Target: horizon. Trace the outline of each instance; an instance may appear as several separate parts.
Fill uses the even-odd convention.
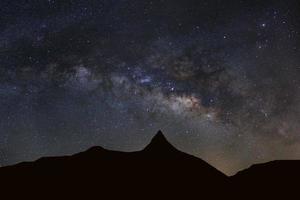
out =
[[[150,147],[151,148],[156,148],[152,146],[155,141],[153,140],[159,138],[160,142],[165,142],[158,145],[170,145],[176,150],[184,153],[187,155],[192,155],[190,154],[185,153],[187,152],[182,151],[175,146],[171,143],[170,143],[161,130],[159,130],[144,147],[135,151],[121,151],[110,149],[103,148],[102,146],[93,146],[86,149],[82,151],[74,153],[75,154],[59,155],[55,155],[43,157],[38,158],[34,160],[30,160],[24,161],[10,165],[4,166],[0,166],[0,168],[3,167],[11,167],[24,163],[33,163],[38,161],[42,158],[47,158],[64,157],[73,156],[77,154],[84,153],[86,153],[93,149],[96,150],[99,148],[102,150],[119,153],[132,153],[141,152],[146,149]],[[220,172],[229,177],[236,175],[237,173],[249,168],[250,166],[244,169],[242,169],[238,171],[233,174],[227,174],[224,172],[218,169],[214,166],[202,159],[196,156],[193,156],[200,160],[204,161],[208,164],[213,167]],[[250,165],[252,166],[258,164],[257,162],[256,164]],[[158,146],[161,148],[163,148],[163,146]]]
[[[82,151],[72,153],[64,155],[51,155],[35,158],[37,159],[31,160],[25,160],[21,162],[10,164],[12,165],[1,166],[0,164],[0,168],[3,167],[11,167],[24,163],[32,163],[36,162],[42,158],[47,158],[64,157],[73,156],[77,154],[84,153],[86,153],[93,149],[98,148],[102,149],[106,151],[114,152],[119,153],[128,153],[128,154],[132,153],[141,152],[151,145],[153,145],[153,140],[158,138],[159,136],[160,141],[162,138],[164,143],[160,143],[159,145],[166,144],[166,145],[170,145],[177,151],[185,153],[186,155],[190,155],[195,157],[196,158],[205,162],[214,168],[228,177],[233,177],[239,173],[249,169],[254,166],[264,164],[270,163],[278,161],[298,161],[296,160],[271,160],[263,162],[255,163],[249,165],[244,168],[238,169],[237,171],[229,173],[226,173],[226,171],[222,171],[222,169],[218,169],[218,168],[202,158],[195,155],[189,154],[188,153],[183,151],[175,146],[171,143],[170,143],[168,139],[160,129],[156,133],[150,140],[147,144],[140,149],[135,150],[131,151],[123,151],[111,149],[104,148],[101,146],[92,146],[87,148]],[[163,148],[163,145],[159,147]]]

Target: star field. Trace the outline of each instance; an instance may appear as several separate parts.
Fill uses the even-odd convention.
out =
[[[125,0],[76,0],[58,1],[54,0],[32,1],[0,1],[0,116],[0,165],[8,165],[27,160],[33,160],[42,156],[72,154],[96,145],[115,150],[131,151],[143,148],[160,128],[171,142],[180,149],[202,158],[225,173],[232,174],[254,163],[278,159],[300,159],[300,34],[300,3],[295,0],[284,1],[267,0],[263,1],[233,0],[228,1],[214,0],[207,1],[185,0],[155,0],[151,1]]]

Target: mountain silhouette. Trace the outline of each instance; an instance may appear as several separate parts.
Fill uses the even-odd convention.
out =
[[[149,145],[146,146],[143,151],[147,151],[164,153],[177,152],[177,150],[174,146],[169,143],[161,131],[158,131],[157,133],[152,139]]]
[[[71,156],[53,157],[45,157],[32,162],[25,162],[10,166],[0,168],[0,187],[2,196],[9,195],[10,200],[14,197],[36,199],[68,199],[77,198],[86,199],[90,198],[119,199],[127,198],[136,199],[189,199],[193,198],[202,199],[275,199],[279,197],[286,199],[297,193],[298,180],[300,180],[300,161],[276,161],[255,165],[232,176],[228,177],[204,161],[198,158],[180,151],[170,144],[160,130],[143,150],[134,152],[121,152],[108,150],[97,146],[80,153]]]
[[[251,199],[259,197],[268,199],[272,197],[275,199],[291,199],[299,193],[300,169],[300,160],[275,160],[277,161],[266,162],[268,163],[257,164],[250,167],[249,168],[239,172],[235,175],[230,178],[234,184],[232,186],[238,189],[240,194],[248,194],[248,198],[252,198]]]
[[[156,198],[167,198],[171,197],[176,198],[180,197],[184,198],[198,194],[203,196],[216,197],[227,191],[228,181],[228,177],[204,161],[191,155],[181,152],[168,142],[160,130],[153,138],[149,144],[141,151],[127,153],[107,150],[101,147],[93,147],[84,152],[79,153],[71,156],[55,157],[47,157],[39,159],[33,162],[25,162],[11,166],[0,168],[0,172],[1,188],[5,188],[5,191],[25,191],[21,194],[39,195],[50,194],[68,197],[74,197],[90,195],[99,195],[99,197],[107,197],[124,198],[124,196],[142,199],[149,197]],[[18,195],[19,193],[10,192],[10,194],[14,194]]]

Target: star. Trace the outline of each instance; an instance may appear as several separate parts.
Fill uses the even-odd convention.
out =
[[[266,23],[262,23],[261,26],[263,28],[264,28],[268,25]]]

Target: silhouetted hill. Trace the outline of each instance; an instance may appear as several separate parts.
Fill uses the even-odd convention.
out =
[[[1,197],[8,195],[10,200],[18,197],[24,199],[88,199],[92,196],[98,199],[122,199],[126,198],[139,199],[243,199],[291,199],[293,195],[297,194],[300,177],[300,161],[275,161],[263,164],[259,164],[242,171],[231,177],[226,176],[204,161],[200,159],[182,152],[178,150],[167,141],[163,134],[159,131],[149,144],[143,150],[129,153],[107,150],[101,147],[93,147],[84,152],[70,156],[42,158],[33,162],[25,162],[12,166],[0,168],[0,181]]]
[[[45,195],[43,194],[71,197],[75,197],[87,195],[99,195],[99,197],[111,197],[120,198],[125,196],[134,198],[144,199],[148,197],[159,198],[174,197],[188,197],[193,195],[197,195],[211,198],[224,195],[227,191],[228,181],[228,177],[200,159],[182,152],[178,150],[169,143],[160,131],[142,151],[127,153],[107,150],[100,147],[93,147],[84,152],[76,154],[72,156],[42,158],[34,162],[25,162],[12,166],[0,168],[0,174],[1,186],[7,191],[22,191],[25,193],[14,193],[16,194]]]
[[[248,197],[254,198],[263,197],[268,198],[268,199],[272,197],[276,199],[280,197],[283,199],[289,199],[298,194],[300,177],[300,160],[279,160],[266,163],[253,165],[249,168],[239,172],[231,178],[231,179],[234,184],[233,186],[238,189],[240,194],[248,194]]]

